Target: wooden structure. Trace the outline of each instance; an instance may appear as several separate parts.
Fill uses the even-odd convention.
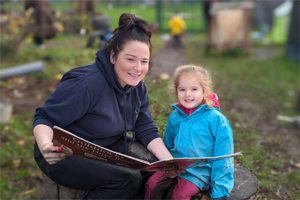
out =
[[[58,185],[52,181],[38,169],[38,173],[37,177],[38,177],[36,189],[36,200],[51,199],[72,199],[81,200],[87,195],[88,191],[82,190],[71,189]],[[234,171],[234,187],[229,198],[225,200],[256,200],[256,194],[258,190],[258,182],[255,176],[251,172],[244,168],[240,166],[235,166]],[[191,198],[194,200],[213,200],[209,196],[209,192],[201,196],[200,194]]]
[[[209,26],[207,42],[206,50],[207,52],[211,49],[215,49],[218,56],[223,50],[238,49],[245,49],[248,53],[251,47],[249,34],[251,29],[252,10],[254,6],[253,2],[245,1],[247,2],[222,2],[214,3],[211,9],[211,18]]]
[[[288,40],[286,44],[286,57],[290,59],[295,61],[300,62],[300,39],[299,34],[300,36],[300,30],[299,26],[300,22],[299,14],[300,6],[300,2],[298,1],[293,1],[293,5],[291,14],[291,18],[289,26],[289,29]],[[298,106],[300,106],[300,100],[298,100]],[[300,113],[300,108],[298,108],[298,112]]]

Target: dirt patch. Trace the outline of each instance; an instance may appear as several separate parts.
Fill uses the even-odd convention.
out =
[[[185,47],[173,49],[169,44],[160,49],[155,55],[151,57],[149,71],[146,77],[149,78],[159,78],[161,74],[165,73],[172,77],[173,74],[175,69],[179,66],[189,64],[189,62],[187,58],[186,57],[186,51]]]
[[[5,81],[5,87],[1,87],[1,93],[0,100],[1,102],[10,103],[13,105],[13,114],[20,114],[24,111],[34,111],[38,107],[43,105],[47,99],[56,88],[59,82],[55,80],[44,80],[38,79],[34,77],[28,76],[19,76],[21,77],[16,77],[9,79]]]

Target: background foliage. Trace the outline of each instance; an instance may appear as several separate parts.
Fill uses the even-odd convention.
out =
[[[259,181],[259,199],[300,199],[300,177],[297,153],[299,145],[299,132],[289,123],[276,120],[276,115],[294,116],[299,115],[296,105],[297,92],[299,88],[299,64],[285,58],[284,46],[264,45],[259,41],[253,41],[253,50],[250,55],[237,51],[225,52],[217,58],[214,53],[204,54],[205,34],[196,33],[187,35],[185,39],[186,55],[191,63],[205,67],[210,71],[214,82],[214,92],[218,94],[222,112],[230,121],[234,131],[235,151],[243,151],[243,156],[236,158],[236,163],[248,169],[255,174]],[[83,35],[60,33],[57,37],[44,43],[48,47],[44,50],[36,49],[34,45],[25,41],[20,43],[18,54],[10,54],[1,57],[0,69],[6,68],[43,59],[47,71],[29,75],[24,77],[16,77],[0,83],[1,89],[1,95],[10,97],[9,101],[26,102],[26,97],[21,88],[28,86],[26,92],[31,92],[37,102],[33,107],[20,107],[14,114],[12,119],[9,123],[0,125],[0,154],[1,160],[0,199],[35,199],[36,171],[37,167],[33,158],[33,150],[34,138],[32,132],[32,125],[35,108],[42,105],[44,101],[54,90],[62,74],[73,68],[94,62],[95,53],[100,47],[96,45],[92,48],[85,48],[87,37]],[[158,127],[159,133],[163,136],[167,122],[167,118],[171,112],[170,104],[176,102],[176,98],[170,87],[173,80],[155,80],[145,79],[148,88],[150,100],[150,106],[155,123]],[[98,9],[111,18],[111,29],[115,28],[120,13],[127,12],[135,12],[150,23],[155,20],[155,8],[150,6],[143,10],[140,5],[116,6],[110,11],[107,6],[98,4]],[[165,43],[161,39],[161,33],[152,37],[153,49],[152,57],[156,54]],[[52,2],[51,7],[55,10],[71,10],[76,7],[72,3],[64,1],[60,3]],[[263,51],[275,51],[276,55],[272,57],[261,57]],[[21,10],[23,6],[16,4],[14,9]]]

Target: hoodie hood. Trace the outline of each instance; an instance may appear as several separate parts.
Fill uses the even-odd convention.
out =
[[[137,86],[132,86],[126,85],[123,89],[119,82],[116,75],[114,70],[114,66],[110,61],[110,55],[108,51],[102,48],[100,50],[96,52],[96,62],[97,66],[99,69],[104,75],[108,83],[110,83],[115,89],[117,91],[121,93],[128,93],[136,87]]]

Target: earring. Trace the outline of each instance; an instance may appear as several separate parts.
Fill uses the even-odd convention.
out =
[[[114,60],[112,59],[111,58],[111,63],[114,64]]]

